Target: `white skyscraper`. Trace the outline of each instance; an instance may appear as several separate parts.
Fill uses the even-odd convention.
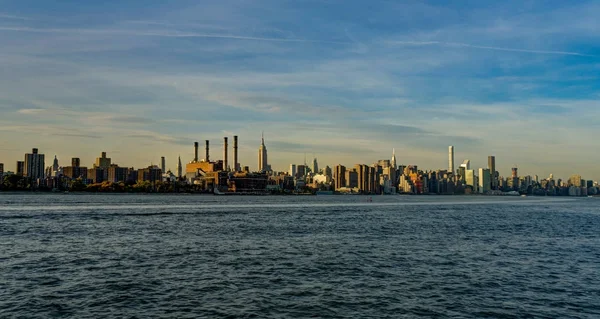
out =
[[[290,176],[295,177],[297,173],[297,169],[296,164],[290,164],[290,168],[289,172]]]
[[[454,162],[454,146],[449,146],[449,165],[448,169],[450,173],[455,174],[454,167],[455,169]]]
[[[268,169],[267,149],[264,143],[264,134],[265,133],[261,134],[261,144],[259,148],[258,155],[258,171],[261,172],[266,172]]]
[[[397,164],[395,152],[395,149],[393,149],[392,157],[390,163],[390,165],[394,170],[397,169]]]
[[[33,148],[32,153],[25,154],[24,163],[24,170],[23,175],[33,179],[39,179],[44,178],[45,172],[45,162],[44,158],[45,158],[44,154],[39,154],[37,148]]]
[[[479,168],[479,193],[485,193],[489,191],[490,191],[491,187],[490,170],[488,169]]]

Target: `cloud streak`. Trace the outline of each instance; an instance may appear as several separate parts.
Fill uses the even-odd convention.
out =
[[[44,29],[40,28],[24,27],[0,26],[0,31],[39,33],[77,34],[84,35],[97,35],[120,36],[158,37],[177,38],[204,38],[221,39],[242,40],[253,41],[276,42],[301,43],[332,44],[344,45],[351,44],[353,42],[341,41],[317,40],[294,38],[282,38],[260,37],[225,34],[216,34],[192,32],[186,32],[169,30],[151,31],[126,30],[120,29],[73,29],[51,28]]]
[[[542,50],[536,50],[515,48],[501,47],[479,45],[466,43],[454,42],[432,41],[387,41],[386,43],[393,45],[404,46],[434,46],[461,47],[477,49],[488,50],[525,53],[538,54],[563,55],[579,56],[584,57],[597,57],[596,55],[584,54],[584,53],[564,51]]]

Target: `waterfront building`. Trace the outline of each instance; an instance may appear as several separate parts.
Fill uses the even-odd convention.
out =
[[[103,168],[97,167],[93,167],[95,168],[89,168],[87,174],[87,178],[89,182],[94,183],[102,183],[105,179],[105,171]]]
[[[319,169],[318,164],[316,156],[315,158],[313,158],[312,168],[311,168],[313,175],[315,175],[319,173]]]
[[[289,175],[294,178],[296,178],[297,170],[297,168],[295,164],[290,164]]]
[[[478,175],[479,181],[479,193],[484,194],[490,191],[491,187],[490,174],[490,170],[488,169],[479,168],[479,177]]]
[[[81,166],[80,163],[80,158],[72,158],[71,162],[71,166],[75,167],[79,167]],[[56,161],[56,158],[55,159]]]
[[[332,169],[328,166],[326,166],[324,170],[323,174],[327,176],[331,179],[333,175],[332,173]]]
[[[161,170],[158,166],[154,165],[153,166],[149,166],[146,168],[138,169],[138,182],[142,182],[146,181],[153,182],[162,181],[162,172]]]
[[[114,183],[126,181],[129,176],[129,169],[125,167],[120,167],[116,164],[112,164],[108,169],[107,180]]]
[[[583,186],[582,179],[581,175],[575,174],[568,179],[568,186],[581,187]]]
[[[497,190],[498,186],[498,183],[496,171],[496,167],[495,156],[488,156],[488,168],[490,171],[490,186],[492,190]]]
[[[63,168],[63,176],[72,179],[82,178],[87,179],[87,167],[80,167],[68,166]]]
[[[343,187],[346,187],[346,167],[342,165],[336,165],[334,168],[335,172],[334,177],[334,186],[336,190]]]
[[[299,179],[305,179],[308,172],[308,167],[305,165],[298,165],[297,168],[296,178]]]
[[[360,190],[359,187],[359,177],[358,173],[356,169],[352,169],[350,170],[346,170],[344,179],[345,183],[346,184],[341,187],[347,187],[351,189],[355,189]]]
[[[465,184],[471,187],[474,193],[476,193],[478,189],[478,186],[475,174],[475,171],[471,169],[467,169],[469,170],[465,170]]]
[[[45,168],[44,154],[40,154],[37,148],[33,148],[31,153],[25,154],[24,164],[23,169],[23,175],[27,177],[31,178],[35,180],[44,178]]]
[[[464,160],[462,164],[459,167],[459,174],[462,182],[465,182],[466,180],[466,171],[471,169],[470,166],[470,160],[466,159],[468,160]]]
[[[15,170],[15,174],[19,176],[23,176],[24,168],[24,161],[17,161],[16,164]]]

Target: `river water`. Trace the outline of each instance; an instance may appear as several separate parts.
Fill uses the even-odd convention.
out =
[[[182,195],[30,195],[0,194],[0,318],[43,318],[56,317],[101,318],[113,317],[136,318],[164,317],[179,318],[432,318],[600,318],[600,198],[519,198],[448,196],[300,196],[230,197]]]

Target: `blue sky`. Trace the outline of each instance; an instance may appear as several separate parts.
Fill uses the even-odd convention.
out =
[[[0,1],[0,160],[10,169],[32,146],[67,165],[72,157],[80,157],[88,167],[103,149],[120,165],[140,166],[159,162],[160,156],[167,156],[167,166],[174,169],[179,153],[185,163],[192,158],[192,141],[212,140],[212,158],[220,158],[222,136],[239,135],[241,164],[256,168],[260,131],[264,130],[271,164],[280,171],[315,154],[321,165],[368,163],[388,157],[395,147],[399,163],[434,169],[447,167],[447,145],[455,145],[457,164],[468,158],[475,167],[485,167],[487,155],[496,155],[499,172],[505,176],[515,164],[523,174],[546,176],[551,173],[564,177],[577,172],[588,178],[599,179],[597,138],[600,119],[600,3],[592,1],[507,1],[491,4],[486,1],[282,1],[82,1]]]

